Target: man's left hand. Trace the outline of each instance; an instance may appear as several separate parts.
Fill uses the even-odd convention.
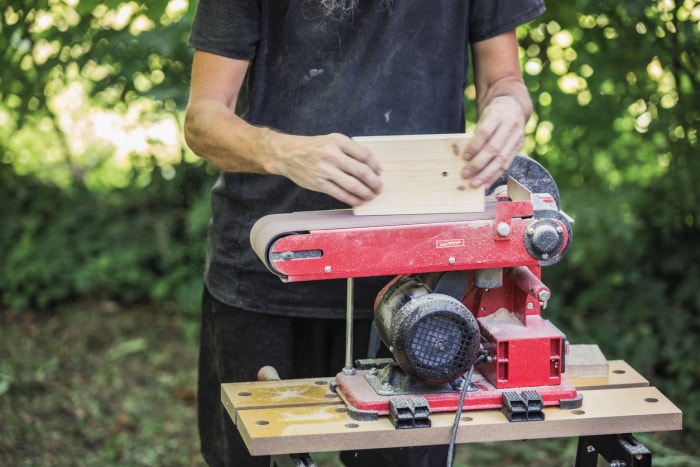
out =
[[[471,179],[472,187],[488,186],[495,182],[502,173],[508,169],[523,145],[524,139],[526,119],[522,106],[515,97],[508,95],[494,97],[483,110],[474,132],[474,136],[465,148],[463,157],[467,161],[462,171],[462,176],[466,179]]]

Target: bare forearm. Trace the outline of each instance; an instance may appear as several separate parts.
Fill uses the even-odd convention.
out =
[[[500,79],[490,84],[487,89],[477,95],[477,110],[479,117],[483,110],[497,98],[512,98],[520,107],[526,123],[533,111],[533,107],[530,95],[522,79],[516,77],[508,76]]]
[[[193,152],[224,171],[231,172],[270,173],[267,167],[269,160],[273,157],[269,143],[272,130],[251,125],[236,115],[226,107],[215,101],[203,101],[189,106],[186,115],[184,130],[186,142]]]
[[[348,137],[340,134],[309,136],[290,135],[264,127],[253,126],[234,114],[226,106],[206,100],[189,105],[185,122],[185,136],[188,144],[194,152],[224,171],[280,175],[288,178],[304,188],[322,192],[350,205],[357,205],[374,198],[381,189],[380,166],[367,149]]]
[[[474,136],[465,150],[464,156],[466,163],[462,173],[463,177],[471,179],[472,186],[490,185],[507,169],[523,145],[525,125],[532,112],[532,104],[520,70],[517,37],[514,30],[472,45],[477,103],[478,121],[474,131]]]

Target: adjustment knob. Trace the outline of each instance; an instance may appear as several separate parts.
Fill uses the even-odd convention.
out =
[[[562,226],[556,219],[547,218],[537,220],[530,225],[526,231],[524,240],[525,246],[529,254],[534,258],[540,260],[540,265],[547,265],[552,264],[557,261],[559,257],[566,248],[568,240],[567,233]]]
[[[534,249],[540,253],[550,253],[555,252],[560,243],[560,236],[552,225],[546,224],[541,224],[536,226],[532,238],[532,245]]]

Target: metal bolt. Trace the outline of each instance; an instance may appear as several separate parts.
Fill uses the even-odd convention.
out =
[[[534,304],[532,302],[528,302],[527,305],[527,309],[530,310],[534,309]]]
[[[456,259],[454,257],[450,257],[448,260],[449,264],[454,264],[456,263]]]
[[[497,227],[497,232],[499,236],[504,237],[508,236],[509,235],[511,230],[509,225],[505,222],[500,222]]]
[[[563,229],[562,227],[558,225],[556,228],[556,232],[560,234],[563,233]]]
[[[286,260],[291,260],[293,257],[293,253],[291,252],[284,252],[282,255],[283,259]]]
[[[324,271],[327,274],[332,272],[332,270],[331,266],[325,266]]]
[[[541,257],[543,260],[547,260],[549,257],[548,253],[542,253]]]
[[[533,227],[529,227],[526,232],[528,235],[533,236],[535,233],[535,229]]]
[[[543,290],[539,292],[538,296],[539,300],[544,302],[549,300],[550,296],[550,294],[548,291],[544,290]]]

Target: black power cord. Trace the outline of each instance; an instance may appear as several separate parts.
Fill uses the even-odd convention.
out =
[[[488,354],[485,350],[481,350],[478,356],[466,374],[466,376],[461,389],[459,403],[456,412],[452,428],[450,441],[448,450],[447,463],[447,467],[452,467],[457,433],[463,409],[464,401],[470,385],[475,366],[485,360]]]

